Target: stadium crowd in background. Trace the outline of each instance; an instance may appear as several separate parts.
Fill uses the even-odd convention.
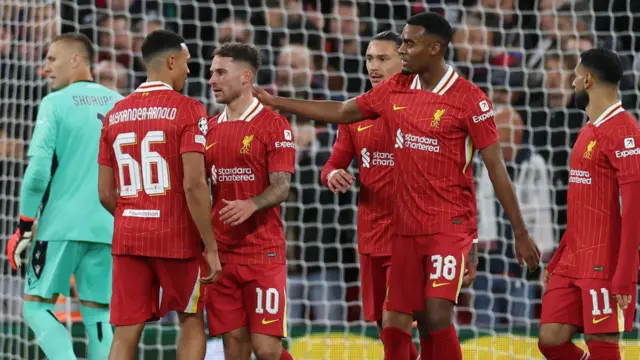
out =
[[[442,12],[456,30],[447,58],[460,74],[484,89],[499,110],[496,120],[504,146],[504,155],[521,201],[530,205],[532,215],[525,219],[547,260],[563,233],[566,222],[566,197],[569,151],[586,119],[573,102],[571,83],[578,53],[596,46],[618,51],[626,70],[621,85],[622,105],[632,113],[638,110],[638,78],[640,43],[632,33],[640,34],[640,1],[540,0],[502,1],[492,0],[364,1],[334,0],[200,1],[88,0],[47,2],[37,5],[18,0],[9,0],[0,5],[0,146],[0,231],[9,235],[15,227],[18,194],[25,164],[24,157],[33,130],[38,103],[49,92],[40,65],[48,42],[60,28],[62,32],[81,31],[97,44],[99,57],[93,69],[98,82],[127,95],[145,80],[140,51],[141,38],[153,30],[164,27],[184,36],[192,56],[186,94],[204,103],[212,116],[222,109],[213,100],[207,81],[213,50],[229,40],[255,44],[260,49],[263,62],[257,83],[273,92],[301,98],[342,100],[353,97],[370,88],[366,75],[364,51],[372,35],[387,29],[400,30],[408,16],[426,10]],[[336,137],[336,128],[288,114],[298,147],[290,195],[283,212],[288,246],[290,301],[294,324],[307,320],[336,325],[360,318],[355,229],[356,190],[335,196],[320,184],[319,175]],[[477,315],[472,306],[460,308],[458,322],[490,326],[517,326],[536,318],[539,313],[540,275],[513,271],[517,264],[511,249],[512,236],[501,208],[488,219],[481,219],[490,230],[479,233],[483,251],[476,287],[468,291],[462,305],[476,305]],[[526,180],[521,164],[533,162],[544,183]],[[1,284],[4,294],[20,288],[13,276]],[[493,196],[478,202],[495,209]],[[482,185],[480,163],[475,170]],[[11,274],[7,264],[3,264],[3,274]],[[549,197],[535,195],[544,190]],[[18,315],[18,304],[10,305]]]

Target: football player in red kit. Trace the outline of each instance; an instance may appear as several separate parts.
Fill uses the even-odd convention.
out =
[[[204,358],[206,342],[203,320],[200,281],[212,282],[220,270],[213,228],[209,219],[210,203],[204,164],[205,138],[207,126],[207,113],[202,104],[180,93],[189,74],[188,63],[190,56],[183,39],[170,31],[159,30],[148,34],[142,45],[142,53],[147,69],[147,81],[139,86],[133,93],[117,103],[105,118],[100,142],[99,159],[99,187],[100,199],[106,209],[114,215],[113,256],[113,292],[111,306],[111,323],[116,326],[109,359],[133,359],[146,321],[159,318],[171,310],[178,312],[181,330],[178,351],[178,358]],[[212,271],[206,278],[201,279],[203,240],[207,248],[207,262]]]
[[[272,96],[262,89],[254,88],[254,92],[265,105],[317,120],[345,124],[383,117],[396,129],[394,135],[395,189],[393,203],[388,205],[394,208],[390,283],[387,309],[389,313],[384,322],[382,336],[385,346],[385,360],[407,359],[410,355],[412,316],[416,311],[426,314],[418,317],[418,325],[427,329],[430,337],[421,337],[421,356],[426,359],[461,360],[462,354],[453,321],[453,309],[462,286],[468,258],[478,259],[473,240],[477,231],[475,191],[471,163],[475,150],[479,149],[494,186],[496,194],[508,215],[514,229],[516,253],[521,264],[527,263],[532,270],[537,268],[540,255],[524,224],[515,193],[503,160],[490,102],[479,88],[461,77],[443,59],[453,31],[446,19],[435,13],[424,12],[410,18],[402,33],[403,45],[398,49],[404,72],[384,81],[355,99],[344,102],[295,100]]]
[[[253,97],[252,88],[260,62],[259,52],[253,46],[239,43],[226,43],[215,51],[211,67],[210,84],[217,103],[226,105],[220,114],[210,119],[206,150],[206,166],[209,171],[213,201],[212,218],[218,243],[222,270],[219,280],[206,289],[206,305],[210,335],[222,336],[226,358],[250,360],[252,349],[259,360],[293,359],[281,344],[281,338],[286,336],[286,244],[280,212],[280,204],[288,198],[291,176],[295,166],[295,144],[291,128],[286,118],[266,107]]]
[[[339,125],[337,138],[329,158],[322,170],[321,179],[324,185],[334,192],[344,192],[353,184],[354,178],[347,170],[354,157],[358,157],[360,185],[358,197],[358,219],[357,229],[363,311],[365,320],[376,322],[381,331],[391,264],[391,241],[392,237],[393,193],[394,139],[387,120],[377,119],[351,124]],[[400,57],[397,50],[401,43],[400,35],[390,30],[375,35],[368,46],[366,53],[366,64],[371,84],[375,86],[401,71]],[[418,350],[412,345],[409,360],[415,360],[418,356]]]
[[[580,132],[571,152],[568,194],[568,219],[567,230],[545,272],[546,291],[543,295],[539,347],[547,359],[578,360],[615,360],[621,358],[618,343],[621,333],[632,330],[635,312],[640,224],[638,217],[640,210],[640,132],[637,119],[623,109],[618,97],[618,86],[623,74],[623,67],[617,54],[604,49],[591,49],[581,54],[575,73],[574,87],[576,104],[586,112],[589,121]],[[584,332],[589,355],[570,341],[577,332]]]

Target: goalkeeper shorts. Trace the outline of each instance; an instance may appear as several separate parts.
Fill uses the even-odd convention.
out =
[[[111,244],[76,241],[33,241],[31,248],[30,260],[28,265],[25,286],[25,294],[37,296],[48,299],[57,294],[68,296],[71,288],[71,276],[74,276],[80,299],[109,305],[111,297],[111,279],[112,267]]]

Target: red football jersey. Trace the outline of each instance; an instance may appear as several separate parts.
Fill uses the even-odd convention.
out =
[[[358,217],[357,222],[358,248],[359,254],[387,255],[391,254],[391,244],[394,189],[393,190],[394,139],[387,120],[383,119],[365,121],[347,125],[339,125],[338,135],[327,164],[323,168],[321,176],[323,184],[327,185],[328,176],[336,169],[347,169],[353,159],[356,155],[359,163],[359,170],[360,190],[358,196]]]
[[[576,278],[612,279],[619,259],[621,239],[621,222],[620,185],[627,183],[640,181],[640,130],[636,119],[624,110],[619,102],[607,110],[595,121],[589,123],[581,130],[571,153],[568,192],[568,209],[567,228],[562,240],[563,248],[553,273]],[[631,248],[621,253],[631,254],[635,259],[636,265],[629,269],[629,280],[635,282],[637,278],[637,248]]]
[[[227,120],[226,110],[210,119],[205,157],[210,176],[213,202],[212,217],[219,249],[221,263],[257,264],[282,264],[286,262],[286,243],[283,230],[280,206],[258,211],[243,223],[234,227],[224,224],[220,219],[219,211],[225,206],[222,200],[244,200],[262,194],[269,185],[269,174],[277,172],[293,173],[295,166],[295,144],[290,125],[284,117],[265,107],[256,98],[239,120]]]
[[[499,140],[494,121],[492,104],[479,88],[461,77],[449,66],[448,71],[433,91],[424,91],[417,75],[398,74],[384,81],[366,93],[356,98],[356,102],[361,112],[368,118],[384,117],[397,129],[395,135],[395,199],[391,205],[394,209],[394,232],[403,235],[426,235],[440,232],[455,233],[471,232],[477,229],[476,200],[471,162],[476,149],[483,149]]]
[[[167,84],[160,82],[145,82],[133,93],[117,103],[105,118],[100,143],[99,164],[113,168],[119,193],[116,211],[112,250],[113,254],[183,259],[192,257],[202,253],[202,241],[188,209],[183,188],[183,164],[180,155],[187,152],[204,152],[205,148],[207,125],[207,112],[202,104],[175,91]]]

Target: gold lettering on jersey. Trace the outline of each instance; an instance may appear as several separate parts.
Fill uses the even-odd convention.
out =
[[[242,141],[243,145],[240,151],[241,154],[248,154],[250,150],[250,146],[252,141],[254,137],[253,135],[248,135],[250,136],[245,136]]]
[[[360,132],[364,131],[374,126],[375,125],[371,125],[367,126],[363,126],[365,127],[359,126],[358,125],[357,131]]]
[[[592,153],[595,147],[597,142],[595,140],[591,140],[593,141],[590,141],[584,154],[584,158],[587,159],[591,159]]]
[[[407,108],[404,106],[399,106],[394,104],[393,106],[393,110],[396,111],[401,110]]]
[[[441,118],[445,112],[447,110],[443,109],[437,109],[433,116],[433,120],[431,122],[430,126],[434,128],[438,128]]]

